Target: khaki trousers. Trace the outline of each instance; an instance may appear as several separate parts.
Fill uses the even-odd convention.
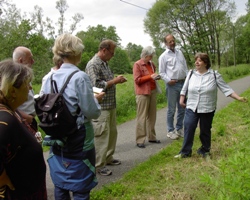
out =
[[[98,119],[96,119],[92,120],[95,136],[94,140],[95,144],[96,154],[96,167],[97,169],[105,166],[107,166],[105,165],[113,160],[113,155],[115,151],[117,139],[117,135],[116,116],[116,109],[113,109],[109,110],[102,110],[100,115]]]
[[[156,110],[157,112],[156,105],[157,102],[156,97],[156,90],[152,90],[150,95],[136,95],[137,111],[137,115],[136,134],[136,142],[137,144],[141,144],[145,142],[146,138],[148,136],[148,140],[156,140],[155,126],[156,118]]]

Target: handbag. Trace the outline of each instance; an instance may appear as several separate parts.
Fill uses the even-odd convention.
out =
[[[158,80],[155,80],[156,88],[156,92],[157,94],[161,94],[162,92],[162,90],[158,82],[156,81]],[[151,61],[150,64],[152,68],[153,72],[155,72],[154,67],[153,68]],[[159,74],[157,77],[160,76]]]
[[[162,90],[158,82],[155,80],[156,88],[157,94],[161,94],[162,92]]]

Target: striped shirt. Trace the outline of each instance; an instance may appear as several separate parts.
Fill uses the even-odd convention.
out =
[[[102,61],[98,55],[96,54],[88,63],[86,67],[85,71],[89,76],[93,87],[103,88],[105,95],[101,103],[100,103],[102,111],[103,110],[108,110],[116,108],[116,86],[114,85],[110,86],[112,87],[107,88],[107,82],[113,79],[114,75],[109,67],[107,62]]]
[[[230,86],[224,81],[222,77],[219,73],[215,71],[215,77],[214,75],[214,71],[210,68],[206,73],[202,74],[200,74],[195,70],[193,70],[193,75],[192,73],[190,80],[189,78],[191,70],[188,74],[187,77],[188,77],[185,82],[181,91],[181,95],[185,95],[188,89],[188,92],[187,109],[191,109],[194,113],[195,112],[197,108],[197,113],[207,113],[215,111],[217,102],[217,87],[219,88],[221,92],[225,94],[225,96],[228,96],[234,92]],[[216,75],[216,80],[215,78]]]

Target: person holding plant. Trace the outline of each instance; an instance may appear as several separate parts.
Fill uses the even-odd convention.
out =
[[[0,62],[0,199],[23,200],[47,200],[46,181],[46,167],[43,155],[43,151],[41,145],[37,142],[35,137],[31,133],[21,114],[17,109],[18,107],[28,100],[28,93],[31,88],[30,83],[33,77],[32,69],[22,64],[8,60]]]
[[[156,108],[157,102],[156,98],[157,92],[157,85],[156,80],[160,80],[160,76],[155,72],[156,68],[152,60],[153,56],[155,53],[154,47],[148,46],[143,48],[141,54],[141,59],[135,62],[133,68],[134,87],[135,89],[137,109],[136,135],[136,143],[137,147],[141,148],[145,148],[145,141],[147,136],[149,142],[154,143],[160,143],[160,140],[156,139],[155,125],[156,119],[156,113],[157,109]]]
[[[201,147],[197,151],[198,154],[205,158],[210,155],[211,143],[211,131],[212,123],[214,115],[216,109],[217,99],[217,88],[219,88],[225,95],[242,102],[247,102],[247,99],[236,94],[228,84],[226,84],[221,75],[217,72],[210,69],[211,65],[210,60],[208,54],[204,53],[197,53],[195,56],[195,69],[192,71],[190,71],[187,77],[192,73],[191,77],[186,80],[183,87],[181,91],[180,104],[183,108],[186,108],[185,116],[184,121],[184,138],[183,142],[182,147],[178,155],[175,156],[175,158],[182,158],[191,157],[192,153],[192,149],[196,127],[199,121]],[[185,95],[188,90],[188,95],[187,104],[184,103]]]
[[[108,165],[112,165],[114,166],[122,164],[120,160],[114,158],[113,155],[115,151],[118,132],[117,134],[116,115],[116,85],[125,83],[127,80],[123,75],[119,75],[115,77],[110,68],[108,62],[115,54],[116,43],[112,40],[107,39],[102,41],[99,45],[99,49],[97,53],[88,63],[85,70],[89,76],[91,80],[93,87],[102,88],[106,94],[100,104],[101,106],[101,114],[98,119],[92,120],[94,126],[95,134],[96,158],[96,165],[97,171],[100,175],[107,176],[111,175],[112,171],[105,166]]]

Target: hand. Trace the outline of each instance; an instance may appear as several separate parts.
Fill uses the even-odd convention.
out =
[[[180,105],[182,108],[186,108],[185,97],[186,96],[181,95],[180,98],[180,102],[179,100]]]
[[[156,73],[155,73],[151,75],[151,78],[155,80],[159,80],[161,78],[160,75],[159,75]]]
[[[97,94],[94,95],[96,99],[97,99],[99,103],[102,102],[103,98],[104,98],[105,92],[99,92],[101,93]]]
[[[120,75],[118,76],[113,79],[115,84],[121,84],[127,81],[127,79],[122,75]]]
[[[176,80],[171,80],[167,83],[170,85],[175,85],[176,84]]]
[[[240,97],[238,100],[245,103],[248,102],[247,98],[243,97]]]

